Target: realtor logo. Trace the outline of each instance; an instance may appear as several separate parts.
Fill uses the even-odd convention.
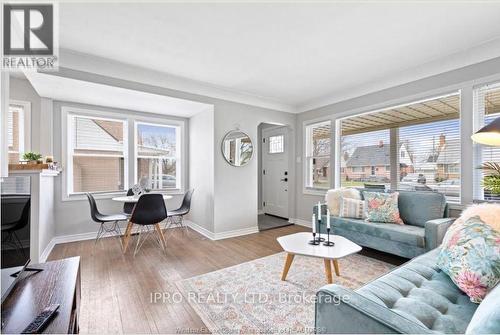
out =
[[[55,4],[49,3],[32,3],[26,4],[12,3],[3,5],[3,59],[2,64],[4,69],[11,69],[15,70],[24,69],[54,69],[57,59],[55,51],[57,51],[55,33]]]

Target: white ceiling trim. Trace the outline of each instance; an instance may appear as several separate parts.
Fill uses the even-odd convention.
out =
[[[60,49],[60,59],[59,66],[75,70],[82,71],[124,80],[133,81],[149,85],[157,86],[213,98],[236,102],[264,108],[276,110],[291,113],[296,113],[294,107],[284,103],[263,97],[259,97],[248,93],[239,92],[209,84],[168,74],[134,65],[114,61],[109,59],[82,53],[67,49]]]
[[[189,118],[199,113],[209,111],[213,109],[213,105],[177,98],[134,90],[64,77],[58,76],[57,74],[30,72],[26,72],[25,75],[37,93],[42,97],[49,98],[55,100],[87,104],[106,107],[164,115]]]
[[[475,47],[442,57],[433,61],[407,70],[379,81],[374,81],[358,87],[348,88],[304,103],[295,107],[296,113],[300,113],[309,111],[329,105],[340,102],[401,85],[464,67],[492,59],[500,56],[500,38],[498,38]]]

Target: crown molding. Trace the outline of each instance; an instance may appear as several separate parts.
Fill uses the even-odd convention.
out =
[[[296,113],[295,108],[290,105],[271,99],[233,90],[202,82],[180,77],[130,64],[118,62],[111,59],[105,58],[68,49],[61,48],[59,53],[60,57],[59,66],[63,68],[85,72],[92,73],[117,79],[138,82],[144,84],[156,86],[207,97],[229,101],[275,110],[291,113]]]
[[[385,79],[377,80],[355,87],[348,88],[334,92],[325,96],[314,99],[295,106],[296,112],[301,113],[309,111],[330,105],[387,89],[437,75],[500,57],[500,37],[489,41],[468,49],[462,50],[426,63],[389,76]]]

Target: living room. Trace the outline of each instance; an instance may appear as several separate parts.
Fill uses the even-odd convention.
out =
[[[21,333],[46,307],[50,310],[37,332],[60,333],[500,333],[500,204],[500,2],[444,2],[166,2],[45,2],[41,3],[3,2],[1,95],[2,333]]]

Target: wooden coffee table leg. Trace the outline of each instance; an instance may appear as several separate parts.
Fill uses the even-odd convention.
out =
[[[337,276],[341,276],[340,275],[339,265],[337,259],[333,259],[332,261],[334,266],[335,272]]]
[[[287,257],[286,259],[284,268],[282,274],[281,280],[284,281],[286,280],[286,276],[287,276],[289,270],[295,255],[290,253],[287,253]]]
[[[325,270],[327,282],[328,284],[332,284],[333,282],[333,278],[332,274],[331,265],[330,259],[324,259]]]

